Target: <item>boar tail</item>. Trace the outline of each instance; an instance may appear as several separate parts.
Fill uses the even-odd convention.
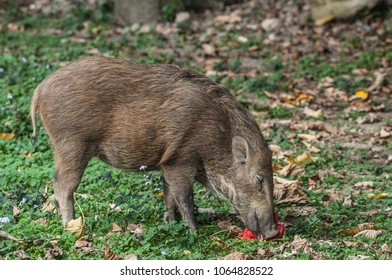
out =
[[[34,92],[31,103],[30,109],[31,121],[32,119],[33,132],[31,140],[33,145],[35,145],[37,137],[36,120],[36,112],[38,108],[39,95],[39,85]]]

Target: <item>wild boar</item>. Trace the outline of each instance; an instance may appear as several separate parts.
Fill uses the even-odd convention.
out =
[[[40,117],[53,146],[55,167],[53,181],[55,195],[64,224],[74,218],[74,204],[73,195],[79,184],[87,164],[94,155],[113,167],[131,171],[137,170],[143,165],[149,170],[162,170],[165,202],[167,209],[165,216],[169,221],[175,219],[175,210],[178,209],[191,231],[196,229],[194,214],[193,184],[196,180],[206,185],[231,203],[246,226],[260,239],[271,239],[278,233],[274,221],[273,185],[271,153],[254,118],[227,90],[200,73],[170,65],[143,65],[124,60],[101,57],[89,57],[67,65],[49,76],[37,86],[32,99],[31,112],[33,127],[33,137],[36,137],[36,111],[40,112]]]

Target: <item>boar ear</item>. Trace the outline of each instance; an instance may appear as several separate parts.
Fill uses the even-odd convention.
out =
[[[232,139],[232,150],[234,161],[234,162],[244,164],[246,163],[249,157],[249,145],[245,138],[238,136],[234,136]]]

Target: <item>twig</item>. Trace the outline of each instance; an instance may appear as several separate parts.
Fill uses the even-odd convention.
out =
[[[21,240],[16,238],[13,236],[4,231],[0,230],[0,239],[8,239],[16,242],[22,245],[27,246],[27,244]]]
[[[74,193],[74,198],[75,204],[76,204],[78,208],[81,213],[82,219],[82,224],[83,222],[82,227],[83,229],[85,226],[85,217],[83,212],[77,200],[76,199],[76,193]]]
[[[367,88],[366,90],[367,92],[371,92],[378,88],[384,80],[386,76],[386,74],[385,73],[375,72],[376,77],[375,80],[372,85]]]

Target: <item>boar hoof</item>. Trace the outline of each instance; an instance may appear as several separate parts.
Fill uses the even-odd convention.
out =
[[[165,211],[163,217],[164,221],[168,222],[170,221],[174,221],[175,219],[175,218],[174,214],[169,211]]]

